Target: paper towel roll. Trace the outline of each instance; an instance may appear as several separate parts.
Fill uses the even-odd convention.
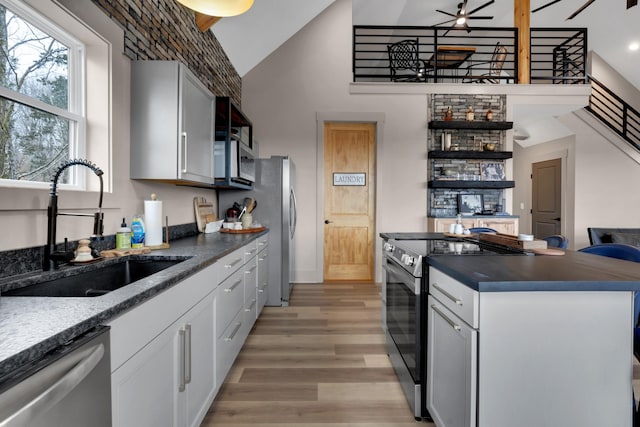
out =
[[[162,220],[163,216],[162,209],[162,201],[154,200],[144,200],[145,226],[145,246],[157,246],[163,243],[162,237],[163,225]]]

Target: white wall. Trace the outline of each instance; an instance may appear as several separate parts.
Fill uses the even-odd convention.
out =
[[[315,243],[322,240],[321,228],[323,208],[316,184],[322,178],[316,162],[322,154],[317,151],[318,116],[347,120],[359,118],[365,121],[373,121],[382,115],[384,119],[382,134],[378,142],[376,197],[376,232],[424,231],[426,226],[426,95],[393,93],[374,95],[350,94],[351,70],[351,1],[338,0],[302,30],[246,75],[243,80],[243,110],[251,117],[260,146],[261,158],[279,154],[290,155],[297,165],[297,181],[299,211],[294,272],[293,280],[297,282],[316,282],[322,280],[321,255]],[[378,241],[376,260],[380,254]]]
[[[129,220],[134,213],[143,213],[143,199],[149,199],[151,193],[156,193],[164,203],[164,214],[168,216],[170,225],[190,223],[194,222],[193,196],[202,196],[216,204],[216,193],[212,190],[181,187],[167,184],[136,182],[129,179],[129,150],[130,60],[122,54],[123,31],[92,3],[82,0],[60,0],[92,28],[112,44],[112,53],[113,62],[111,72],[112,99],[110,107],[113,125],[111,129],[112,149],[111,159],[94,162],[103,168],[111,162],[113,166],[111,173],[114,191],[104,197],[105,234],[114,234],[124,216]],[[48,189],[34,190],[0,188],[0,226],[3,231],[0,240],[0,251],[46,244],[46,210],[48,203]],[[63,191],[59,191],[59,208],[69,211],[84,209],[91,214],[98,201],[98,194],[94,192]],[[72,240],[89,237],[93,224],[91,219],[72,217],[59,217],[57,237],[60,242],[65,236]],[[37,8],[43,1],[54,3],[50,0],[29,0]],[[87,179],[98,179],[93,174]]]

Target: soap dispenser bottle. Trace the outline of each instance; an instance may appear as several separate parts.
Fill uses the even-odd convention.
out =
[[[122,223],[116,234],[116,249],[131,249],[131,229],[127,226],[125,218],[123,218]]]
[[[131,248],[143,248],[145,239],[145,228],[143,220],[142,215],[138,214],[133,217],[131,225]]]

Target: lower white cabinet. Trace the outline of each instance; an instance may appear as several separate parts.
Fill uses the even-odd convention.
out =
[[[111,328],[112,419],[114,427],[198,427],[201,423],[259,314],[258,304],[264,305],[258,284],[259,252],[266,255],[256,240],[223,257],[215,263],[154,297],[112,319],[108,324]],[[265,276],[263,286],[265,292],[267,285]]]
[[[213,319],[216,290],[213,290],[192,308],[139,350],[123,364],[112,371],[112,408],[113,426],[187,426],[191,427],[200,425],[213,399],[215,390],[214,361],[214,323]],[[128,322],[121,323],[121,319],[111,325],[117,335],[121,333]],[[132,319],[137,322],[143,319]]]
[[[427,378],[429,378],[427,392],[427,406],[432,417],[438,427],[465,427],[476,426],[476,413],[477,341],[478,332],[463,321],[432,296],[428,296],[428,335]]]

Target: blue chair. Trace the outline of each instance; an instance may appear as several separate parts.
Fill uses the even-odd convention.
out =
[[[547,241],[547,246],[552,248],[567,249],[569,243],[569,239],[562,235],[553,235],[543,238],[543,240]]]
[[[473,234],[478,233],[497,233],[497,230],[491,228],[485,227],[473,227],[468,230]]]
[[[625,244],[608,243],[604,244],[598,244],[583,248],[579,250],[581,252],[604,256],[636,262],[640,262],[640,248]]]

